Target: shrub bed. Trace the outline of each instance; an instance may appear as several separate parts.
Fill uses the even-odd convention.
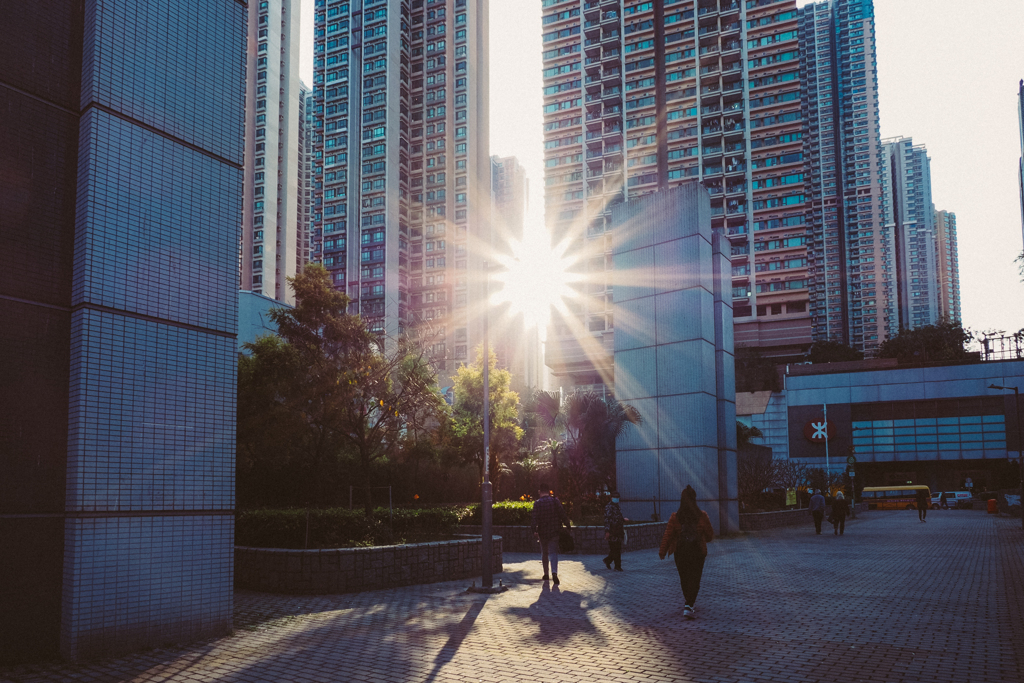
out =
[[[240,511],[236,513],[235,544],[239,546],[288,549],[319,548],[323,549],[386,545],[411,541],[438,540],[449,537],[456,532],[461,519],[467,514],[466,508],[453,506],[422,509],[395,509],[391,517],[387,508],[375,508],[372,518],[366,518],[363,511],[343,508]]]

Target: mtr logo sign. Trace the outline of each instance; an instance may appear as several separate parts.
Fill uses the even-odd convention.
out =
[[[806,423],[803,429],[804,437],[812,443],[824,443],[828,440],[832,440],[836,434],[836,429],[833,423],[822,420],[813,420]]]

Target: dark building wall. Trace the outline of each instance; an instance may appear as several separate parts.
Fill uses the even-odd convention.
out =
[[[83,18],[83,3],[60,0],[3,3],[6,36],[0,43],[0,558],[0,663],[55,655],[58,651],[64,530],[63,524],[68,416],[70,309],[75,212]]]
[[[789,458],[819,458],[824,466],[826,454],[824,443],[814,443],[805,438],[804,427],[809,422],[820,422],[823,418],[823,406],[819,405],[789,406]],[[828,421],[836,427],[835,435],[828,440],[828,451],[829,463],[834,467],[840,462],[844,468],[846,458],[850,454],[851,438],[851,406],[847,404],[828,404],[827,409]]]

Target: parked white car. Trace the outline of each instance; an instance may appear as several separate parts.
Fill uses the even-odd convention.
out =
[[[951,491],[945,492],[947,505],[951,508],[958,509],[970,508],[972,505],[972,494],[968,491]],[[942,492],[937,492],[932,494],[931,501],[931,508],[934,510],[940,509]]]

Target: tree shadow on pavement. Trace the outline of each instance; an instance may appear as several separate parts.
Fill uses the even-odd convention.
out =
[[[532,638],[542,644],[558,644],[580,634],[591,636],[598,642],[602,642],[605,638],[591,621],[588,612],[590,607],[584,597],[571,591],[563,591],[557,586],[553,587],[545,581],[536,601],[528,607],[510,607],[505,612],[520,619],[527,619],[536,623],[538,629]]]

